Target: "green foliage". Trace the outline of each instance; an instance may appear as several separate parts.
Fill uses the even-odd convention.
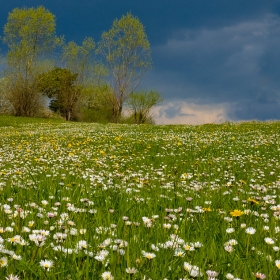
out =
[[[97,63],[94,59],[95,47],[96,45],[93,39],[87,36],[83,41],[81,46],[77,45],[74,41],[69,42],[68,44],[63,46],[62,51],[62,60],[65,65],[65,67],[69,69],[72,73],[78,73],[77,81],[76,82],[81,85],[85,85],[91,82],[98,83],[107,73],[106,68],[101,63]]]
[[[89,122],[94,122],[107,123],[112,121],[113,108],[114,102],[114,97],[112,89],[108,85],[104,85],[94,86],[88,86],[83,89],[82,93],[83,97],[80,101],[79,107],[81,107],[78,120]]]
[[[134,122],[140,124],[147,123],[145,122],[150,122],[151,120],[150,112],[152,108],[153,107],[163,102],[163,98],[162,98],[161,94],[156,91],[153,90],[149,91],[142,90],[138,92],[133,92],[129,94],[127,100],[126,99],[126,104],[133,112]]]
[[[109,66],[110,72],[113,78],[113,83],[114,93],[117,101],[114,113],[115,121],[118,121],[123,109],[123,105],[128,94],[134,90],[138,85],[144,73],[151,68],[150,45],[142,23],[135,17],[129,13],[120,19],[116,19],[113,23],[112,28],[107,32],[103,32],[99,45],[98,52],[104,56]]]
[[[15,8],[8,16],[7,22],[4,27],[3,43],[7,44],[9,50],[6,58],[8,66],[5,70],[5,93],[0,95],[0,111],[5,113],[12,110],[15,116],[36,116],[49,115],[46,106],[48,102],[45,97],[50,98],[49,108],[54,112],[58,112],[68,120],[77,120],[109,122],[119,122],[122,116],[123,107],[128,96],[139,84],[144,73],[151,68],[150,45],[142,23],[129,13],[114,21],[111,30],[103,33],[96,51],[96,44],[92,38],[86,37],[80,46],[73,41],[64,45],[64,39],[56,37],[56,27],[55,16],[43,6],[35,8]],[[53,51],[57,47],[61,47],[61,61],[52,60]],[[114,79],[112,86],[105,85],[103,80],[110,68],[110,77]],[[140,111],[136,113],[138,123],[146,122],[149,118]],[[95,52],[103,55],[108,66],[96,61]]]
[[[12,106],[7,97],[8,83],[8,79],[4,78],[0,79],[0,114],[11,114],[12,112]]]
[[[55,68],[45,73],[42,73],[39,77],[39,90],[52,99],[50,108],[55,112],[59,111],[68,121],[72,119],[76,104],[80,95],[81,90],[79,86],[75,84],[78,74],[72,74],[69,69],[64,69],[55,67]]]
[[[61,41],[55,34],[56,27],[55,20],[55,16],[42,6],[36,8],[21,8],[23,9],[16,8],[9,14],[7,23],[4,27],[4,33],[3,42],[8,45],[9,50],[8,57],[7,55],[8,64],[26,71],[30,68],[38,56],[49,51],[52,51],[55,46]]]
[[[8,45],[9,50],[7,57],[7,67],[5,74],[9,82],[7,98],[13,106],[15,115],[22,116],[33,116],[37,114],[39,109],[44,106],[43,101],[37,89],[38,82],[37,77],[43,69],[42,62],[43,55],[52,51],[61,41],[55,34],[55,16],[41,6],[37,8],[16,8],[9,14],[7,22],[4,28],[4,33],[3,42]]]

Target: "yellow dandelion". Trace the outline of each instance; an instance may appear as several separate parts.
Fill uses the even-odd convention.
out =
[[[251,198],[248,198],[247,201],[250,202],[252,203],[250,204],[258,204],[260,203],[256,200]]]
[[[239,217],[243,215],[245,213],[243,211],[235,209],[233,212],[230,212],[230,215],[234,217]]]

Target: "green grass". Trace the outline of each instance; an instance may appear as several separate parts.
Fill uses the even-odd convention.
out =
[[[128,125],[69,123],[55,120],[0,117],[0,204],[0,244],[0,280],[12,274],[24,279],[187,279],[195,278],[208,279],[206,271],[211,270],[220,273],[215,279],[231,279],[229,273],[237,279],[256,279],[256,272],[265,274],[267,279],[278,279],[279,271],[275,262],[279,259],[280,206],[279,199],[280,175],[279,169],[280,137],[280,122],[227,123],[219,125],[190,126],[186,125],[170,126]],[[42,259],[51,261],[49,269],[42,267]],[[241,217],[231,216],[234,210],[240,210]],[[129,274],[126,268],[134,268],[138,272]],[[247,233],[250,227],[256,230],[254,234]]]
[[[57,118],[58,119],[40,118],[32,118],[22,117],[6,116],[0,115],[0,127],[7,127],[5,126],[12,127],[18,127],[22,125],[29,124],[39,124],[43,123],[44,124],[48,123],[57,124],[64,122],[64,120]]]

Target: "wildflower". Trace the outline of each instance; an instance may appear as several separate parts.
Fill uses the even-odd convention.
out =
[[[196,249],[194,247],[188,244],[185,244],[184,247],[185,250],[188,251],[193,251]]]
[[[267,237],[263,239],[265,240],[265,242],[270,245],[274,244],[274,240],[271,238]]]
[[[275,263],[278,269],[280,269],[280,260],[276,260]]]
[[[77,235],[78,234],[78,230],[75,228],[71,228],[70,231],[70,235]]]
[[[235,209],[233,212],[230,212],[230,215],[234,217],[238,217],[237,218],[243,215],[245,213],[243,211]]]
[[[56,215],[54,213],[50,212],[48,212],[47,215],[49,218],[52,218]]]
[[[49,271],[50,269],[53,265],[53,261],[49,260],[44,259],[46,260],[41,260],[40,263],[39,263],[42,268],[45,268],[45,270]]]
[[[149,252],[142,251],[143,257],[144,257],[150,260],[151,259],[155,258],[157,256],[153,253],[149,253]]]
[[[194,248],[200,248],[204,245],[198,241],[199,242],[196,242],[192,245],[194,245]]]
[[[167,223],[169,224],[163,224],[163,227],[166,229],[170,229],[171,228],[171,224]]]
[[[233,246],[238,244],[238,242],[234,239],[230,239],[229,241],[224,244],[227,245]]]
[[[20,280],[20,278],[18,276],[11,274],[8,276],[4,278],[7,280]]]
[[[190,271],[192,267],[192,265],[187,262],[184,262],[184,268],[186,271]]]
[[[148,226],[148,228],[152,226],[152,222],[151,219],[150,219],[146,217],[142,217],[143,223],[144,223],[147,228]]]
[[[33,227],[35,223],[34,221],[29,221],[28,224],[29,227]]]
[[[254,272],[254,276],[258,279],[266,279],[266,275],[259,272],[255,273]]]
[[[265,231],[269,231],[269,226],[264,226],[263,228]]]
[[[201,270],[196,266],[192,266],[192,268],[190,272],[189,272],[191,277],[199,277],[203,275],[203,273],[199,271]]]
[[[104,280],[113,280],[114,278],[111,273],[112,272],[107,271],[103,273],[101,274],[103,275],[101,275],[103,279]]]
[[[231,280],[235,278],[232,274],[228,273],[226,275],[226,279]]]
[[[43,206],[44,206],[48,205],[48,201],[44,200],[41,201],[41,202]]]
[[[226,231],[228,233],[232,233],[236,230],[233,228],[227,228]]]
[[[53,237],[56,241],[57,242],[64,242],[67,237],[67,234],[59,232],[58,232],[54,234]]]
[[[207,270],[206,273],[208,277],[208,280],[215,280],[216,278],[214,277],[217,277],[219,273],[215,271],[209,270]]]
[[[39,234],[30,234],[29,237],[30,240],[36,243],[34,244],[39,247],[43,246],[45,244],[46,236]]]
[[[18,235],[15,236],[10,238],[8,238],[8,242],[13,243],[11,244],[20,243],[20,241],[21,237]]]
[[[82,240],[78,242],[77,247],[79,250],[86,249],[87,249],[87,242],[84,240]]]
[[[132,268],[128,267],[127,269],[126,267],[126,272],[129,274],[133,274],[137,273],[137,269],[133,267]]]
[[[159,251],[159,248],[153,244],[151,245],[151,249],[155,251]]]
[[[226,245],[224,248],[226,251],[230,253],[234,250],[232,246],[230,245]]]
[[[247,234],[253,235],[253,233],[254,235],[256,231],[257,230],[252,227],[250,227],[245,230]]]
[[[180,249],[175,249],[174,254],[174,256],[178,257],[182,257],[186,254],[185,253],[182,249],[178,248]]]
[[[68,225],[73,226],[76,224],[74,222],[69,220],[67,223]]]
[[[0,257],[0,267],[4,267],[8,265],[8,261],[6,257],[2,257],[1,259]]]
[[[198,277],[203,275],[200,270],[197,266],[194,266],[186,262],[184,262],[184,269],[189,272],[190,276],[193,277]]]
[[[252,203],[250,204],[258,204],[260,203],[256,200],[251,198],[248,198],[247,201],[250,202]]]
[[[97,255],[94,257],[97,261],[104,262],[105,260],[105,256],[101,255]]]
[[[109,251],[105,250],[102,250],[98,252],[98,253],[94,258],[99,261],[102,262],[104,261],[109,254]]]
[[[19,255],[13,254],[12,257],[14,260],[20,260],[23,258]]]

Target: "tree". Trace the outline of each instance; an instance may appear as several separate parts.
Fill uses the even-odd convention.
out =
[[[42,99],[37,89],[38,83],[37,77],[43,69],[41,64],[43,55],[53,50],[60,40],[55,34],[55,19],[54,15],[41,6],[37,8],[24,8],[22,9],[16,8],[9,14],[7,22],[4,28],[4,33],[3,42],[8,45],[9,50],[7,57],[7,63],[8,67],[6,73],[9,82],[8,91],[8,98],[14,108],[15,115],[28,116],[34,116],[40,107]]]
[[[92,119],[91,116],[93,113],[93,109],[88,107],[88,99],[97,99],[93,96],[90,96],[90,94],[96,94],[96,89],[102,81],[102,77],[106,75],[107,71],[104,66],[104,65],[95,61],[95,47],[96,45],[93,39],[87,36],[79,47],[74,41],[69,42],[68,44],[63,46],[62,51],[62,62],[65,68],[69,69],[73,73],[77,73],[77,77],[75,81],[75,86],[81,89],[79,93],[79,99],[75,104],[75,118],[81,120],[85,120]]]
[[[7,93],[6,95],[7,90],[8,80],[5,78],[1,78],[0,81],[0,114],[10,114],[12,110],[11,105],[7,98]]]
[[[81,46],[77,45],[74,41],[69,42],[68,44],[63,46],[62,53],[62,60],[66,68],[70,69],[71,73],[77,73],[78,75],[77,79],[77,83],[83,86],[87,84],[89,80],[93,80],[98,82],[102,76],[106,74],[106,70],[102,64],[97,64],[94,60],[95,47],[96,45],[93,39],[87,36],[83,41]]]
[[[113,23],[112,28],[107,32],[103,32],[100,43],[99,42],[98,52],[106,58],[113,80],[112,89],[113,87],[116,103],[113,116],[114,120],[117,123],[121,115],[124,103],[129,93],[133,91],[139,84],[144,73],[151,68],[150,45],[145,32],[144,27],[138,19],[129,13],[127,15],[122,17],[120,20],[116,19]]]
[[[114,95],[112,90],[109,85],[104,84],[102,85],[90,85],[83,88],[83,97],[78,101],[80,102],[79,119],[83,121],[92,122],[98,122],[107,123],[112,121],[112,117],[114,100]]]
[[[147,122],[151,117],[150,112],[152,108],[153,107],[163,102],[163,98],[162,98],[161,94],[156,91],[153,90],[148,92],[143,90],[138,92],[133,92],[129,94],[126,103],[128,107],[129,108],[133,111],[134,121],[135,123],[142,124]]]
[[[39,76],[39,90],[44,94],[48,96],[51,100],[50,107],[53,111],[61,113],[66,119],[68,121],[72,120],[76,105],[80,95],[81,91],[81,87],[78,85],[76,85],[76,81],[78,74],[74,74],[68,69],[58,68],[56,67],[50,71],[43,73]]]

